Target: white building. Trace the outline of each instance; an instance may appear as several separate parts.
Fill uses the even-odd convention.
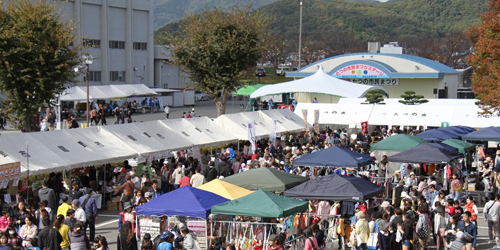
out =
[[[154,4],[153,0],[70,0],[66,1],[50,0],[62,12],[58,13],[67,21],[77,22],[76,27],[77,36],[84,38],[76,41],[76,45],[82,43],[86,46],[85,50],[91,54],[95,59],[90,67],[89,82],[92,85],[123,84],[141,83],[151,87],[155,86],[154,79],[154,61],[153,12]],[[85,85],[85,77],[82,73],[79,80],[81,85]]]

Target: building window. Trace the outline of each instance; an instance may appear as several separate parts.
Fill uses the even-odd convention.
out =
[[[123,41],[109,41],[109,48],[114,49],[125,49],[125,42]]]
[[[100,48],[101,46],[101,40],[95,39],[84,39],[83,42],[83,46],[85,47]]]
[[[134,42],[133,45],[133,49],[136,50],[147,50],[147,43]]]
[[[124,82],[126,81],[125,74],[126,76],[126,72],[124,71],[110,71],[110,81],[114,82],[115,81]]]
[[[89,71],[89,81],[92,82],[100,82],[101,80],[101,71]],[[84,75],[84,81],[86,81],[86,75]]]
[[[164,89],[168,89],[168,84],[166,83],[164,83],[163,86]]]

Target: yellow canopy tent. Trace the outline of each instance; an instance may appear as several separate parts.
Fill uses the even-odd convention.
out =
[[[230,200],[238,199],[239,198],[247,195],[253,193],[253,191],[248,190],[232,184],[217,179],[214,180],[198,187],[196,188],[206,191],[211,192],[218,195]]]

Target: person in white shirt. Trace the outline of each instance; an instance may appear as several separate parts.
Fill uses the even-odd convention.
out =
[[[183,163],[178,163],[177,167],[172,174],[172,179],[170,183],[174,183],[174,185],[176,189],[180,187],[180,183],[179,183],[182,177],[184,177],[184,173],[183,168],[184,168],[182,164]]]
[[[166,115],[166,119],[169,119],[169,116],[170,108],[168,104],[164,107],[164,111]]]
[[[198,166],[195,171],[195,172],[194,176],[193,174],[190,180],[190,185],[193,187],[197,187],[202,185],[206,183],[206,181],[205,177],[201,174],[200,175],[201,170]]]
[[[129,174],[131,176],[131,180],[134,184],[135,191],[136,190],[140,190],[141,188],[141,180],[136,176],[134,171],[130,171]]]
[[[80,207],[80,203],[79,200],[75,199],[74,201],[73,199],[72,206],[73,210],[75,210],[75,217],[77,221],[82,221],[80,222],[85,223],[87,218],[86,219],[86,214],[84,210]]]

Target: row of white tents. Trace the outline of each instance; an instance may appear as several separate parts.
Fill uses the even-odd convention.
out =
[[[314,117],[314,110],[319,110],[319,124],[330,125],[348,125],[352,128],[356,127],[360,129],[360,123],[366,122],[370,125],[414,126],[440,127],[442,123],[446,123],[450,126],[466,126],[478,128],[500,125],[500,119],[497,115],[484,116],[479,114],[480,108],[474,103],[478,100],[470,99],[429,99],[429,102],[421,105],[405,105],[398,102],[401,99],[385,99],[385,105],[376,105],[360,104],[366,100],[362,98],[341,98],[338,104],[316,103],[299,103],[294,112],[302,118],[302,109],[308,110],[308,121],[313,121]]]
[[[273,129],[273,119],[277,120],[276,133],[291,133],[304,131],[304,121],[298,116],[289,110],[271,110],[267,111],[249,112],[223,115],[213,121],[206,117],[198,117],[186,119],[174,119],[117,125],[99,126],[86,128],[22,134],[2,135],[0,142],[0,165],[21,162],[21,175],[26,175],[28,170],[27,155],[29,155],[29,168],[30,174],[38,174],[72,169],[82,167],[110,163],[132,158],[139,158],[151,160],[167,157],[173,151],[190,148],[195,145],[204,146],[216,146],[247,139],[247,122],[254,121],[257,139],[268,137]]]

